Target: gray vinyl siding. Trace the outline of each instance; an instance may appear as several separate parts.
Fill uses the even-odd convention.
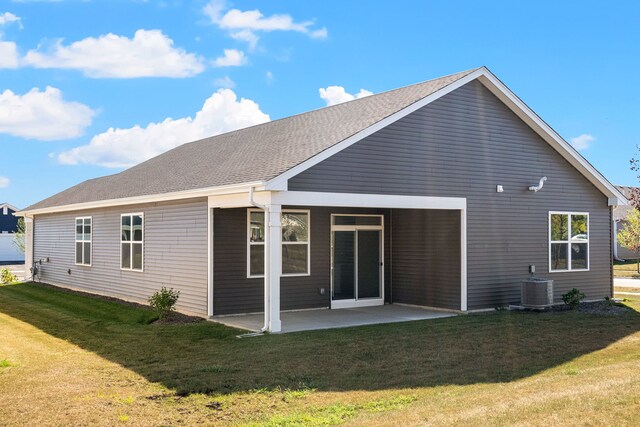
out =
[[[486,308],[519,301],[519,282],[527,276],[530,263],[537,266],[537,275],[555,279],[554,298],[559,302],[561,294],[575,286],[584,291],[588,298],[601,298],[611,294],[611,251],[610,213],[606,197],[503,104],[478,81],[473,81],[366,138],[289,180],[289,190],[413,195],[422,196],[463,197],[467,199],[468,277],[468,309]],[[548,234],[548,211],[586,211],[590,213],[590,272],[549,273]],[[542,175],[549,178],[539,193],[527,191],[528,187],[537,183]],[[504,193],[496,193],[496,185],[504,185]]]
[[[58,285],[146,304],[149,296],[163,286],[170,287],[180,291],[177,307],[179,311],[203,316],[207,316],[207,199],[193,199],[188,201],[159,203],[89,210],[36,216],[34,230],[34,260],[49,258],[51,262],[42,264],[42,282]],[[120,270],[120,215],[124,213],[135,213],[144,212],[144,272]],[[91,216],[93,228],[92,239],[92,263],[91,267],[75,265],[75,218],[79,216]]]
[[[460,252],[460,213],[455,211],[437,210],[414,210],[394,209],[392,217],[392,276],[393,302],[459,310],[461,301],[460,270],[461,263]]]
[[[263,311],[264,303],[264,278],[247,278],[247,208],[237,209],[214,209],[214,315],[222,315]],[[385,264],[390,260],[389,211],[380,209],[359,209],[304,207],[283,207],[283,209],[310,209],[311,233],[310,251],[311,263],[309,276],[281,277],[281,310],[290,310],[329,307],[331,302],[331,276],[330,219],[332,213],[368,213],[385,215]],[[385,269],[385,296],[389,296],[390,276],[389,269]],[[324,287],[324,296],[319,292]]]

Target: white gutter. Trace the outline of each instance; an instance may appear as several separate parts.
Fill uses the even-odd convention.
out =
[[[264,325],[261,329],[262,333],[269,329],[270,317],[270,259],[269,240],[270,242],[270,229],[269,225],[270,216],[270,212],[267,205],[258,204],[254,199],[254,188],[252,185],[249,189],[249,203],[255,207],[263,210],[265,215],[264,222],[265,226],[264,245],[265,250],[264,253]]]

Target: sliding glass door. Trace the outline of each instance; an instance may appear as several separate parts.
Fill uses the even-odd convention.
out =
[[[332,215],[332,308],[366,306],[383,304],[384,300],[383,295],[383,217],[379,215]]]

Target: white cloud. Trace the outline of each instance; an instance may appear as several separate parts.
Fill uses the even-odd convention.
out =
[[[174,41],[158,30],[147,30],[141,29],[136,31],[132,39],[110,33],[97,38],[89,37],[65,46],[59,40],[48,53],[37,50],[30,50],[24,57],[24,63],[38,68],[57,68],[81,70],[86,76],[94,78],[180,77],[189,77],[200,73],[205,69],[203,59],[192,53],[187,53],[184,49],[173,47]]]
[[[249,30],[243,30],[239,31],[230,33],[230,35],[233,39],[241,41],[248,43],[250,51],[252,51],[256,48],[259,38],[256,34]]]
[[[213,61],[213,65],[218,67],[241,66],[247,64],[247,58],[243,52],[235,49],[224,49],[224,56],[217,58]]]
[[[326,27],[316,30],[312,31],[309,33],[310,37],[317,39],[326,39],[328,36],[328,31]]]
[[[596,139],[594,136],[587,134],[582,134],[578,136],[570,138],[570,143],[575,149],[580,151],[588,149],[591,145]]]
[[[7,68],[19,68],[19,57],[17,47],[14,42],[4,41],[0,40],[0,69]]]
[[[214,80],[214,85],[221,88],[225,88],[230,89],[234,88],[236,84],[235,83],[230,77],[226,76],[225,77],[219,78]]]
[[[235,39],[244,41],[249,43],[251,49],[255,48],[259,38],[256,33],[260,32],[283,31],[291,31],[306,34],[312,38],[323,39],[327,38],[328,32],[326,28],[312,29],[315,23],[311,21],[296,22],[289,14],[275,14],[270,16],[266,16],[258,9],[246,11],[235,9],[226,10],[226,5],[224,0],[213,0],[203,8],[203,12],[210,18],[211,22],[220,28],[229,32],[229,35]]]
[[[64,164],[94,164],[109,167],[128,167],[188,142],[269,121],[269,116],[261,111],[258,104],[248,99],[239,99],[231,89],[220,89],[206,100],[201,110],[192,117],[175,119],[169,118],[157,123],[149,123],[146,127],[136,126],[127,129],[111,128],[104,132],[93,137],[90,143],[59,154],[58,161]]]
[[[0,188],[5,188],[9,186],[10,185],[10,181],[8,178],[1,176],[0,177]]]
[[[0,133],[26,138],[42,140],[56,140],[73,138],[82,135],[86,127],[90,125],[95,112],[89,107],[81,103],[64,101],[62,92],[58,89],[53,87],[47,87],[44,91],[34,88],[23,95],[16,94],[9,89],[0,94]]]
[[[320,97],[325,101],[327,106],[331,106],[356,99],[372,95],[373,93],[369,91],[364,89],[360,89],[358,93],[354,94],[350,94],[341,86],[329,86],[326,88],[320,88],[319,91]]]
[[[5,12],[2,14],[0,14],[0,25],[3,25],[8,24],[14,22],[18,22],[18,24],[21,20],[21,18],[9,12]]]

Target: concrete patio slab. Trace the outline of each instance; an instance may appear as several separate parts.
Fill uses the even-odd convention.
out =
[[[376,324],[423,320],[456,316],[456,313],[417,307],[394,304],[380,306],[342,309],[325,309],[301,311],[281,312],[282,333],[302,331],[349,327]],[[262,329],[264,317],[262,313],[245,315],[214,317],[210,319],[228,326],[256,332]]]

